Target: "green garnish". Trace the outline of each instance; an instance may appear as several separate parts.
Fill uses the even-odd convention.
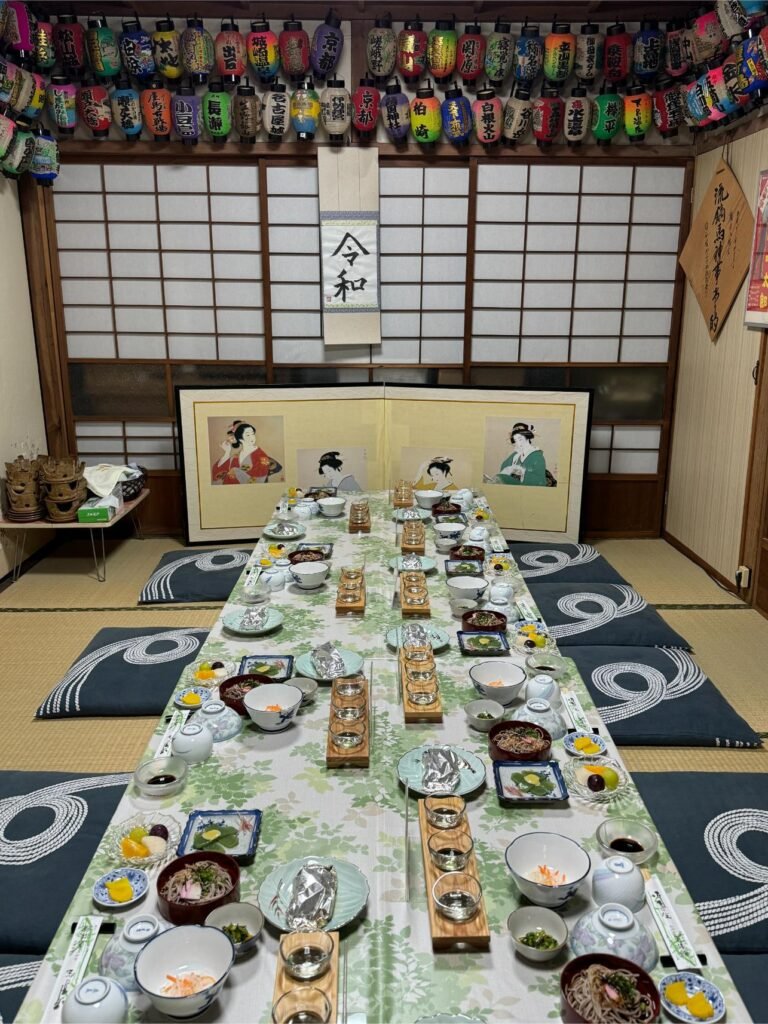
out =
[[[557,940],[542,928],[538,928],[527,933],[518,940],[523,944],[534,949],[543,950],[550,950],[556,948],[558,944]]]
[[[480,720],[491,720],[495,717],[492,713],[485,711],[480,711],[475,717]]]
[[[223,926],[222,931],[230,938],[233,943],[238,944],[246,941],[252,937],[246,926],[232,923]]]
[[[610,985],[617,990],[626,1001],[633,1002],[637,996],[637,989],[633,981],[628,977],[620,973],[613,973],[604,978],[604,983]]]

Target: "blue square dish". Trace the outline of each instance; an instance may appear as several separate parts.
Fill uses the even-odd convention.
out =
[[[290,655],[247,655],[241,659],[239,675],[256,673],[268,676],[273,682],[284,682],[293,674],[294,657]]]
[[[243,866],[253,862],[261,828],[262,812],[256,808],[245,810],[194,810],[189,816],[177,850],[178,856],[200,851],[226,853]],[[203,838],[203,833],[218,831],[219,837]]]
[[[468,576],[483,576],[484,572],[482,562],[478,560],[473,560],[467,559],[463,560],[453,559],[448,559],[445,563],[445,572],[448,577],[465,575]]]
[[[458,631],[457,634],[459,646],[462,654],[475,657],[482,656],[502,656],[509,653],[509,644],[506,636],[503,632],[479,631]]]
[[[493,768],[495,785],[500,802],[507,804],[523,804],[561,802],[568,799],[568,790],[557,761],[532,762],[528,761],[493,761]],[[524,777],[533,775],[539,776],[539,785]]]

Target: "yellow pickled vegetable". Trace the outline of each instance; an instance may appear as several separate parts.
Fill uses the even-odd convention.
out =
[[[184,695],[181,699],[181,703],[190,706],[196,706],[201,704],[201,699],[199,695],[195,693],[189,693]]]
[[[669,1002],[677,1006],[685,1006],[688,1001],[688,995],[686,986],[683,981],[676,981],[669,984],[666,988],[664,993]]]
[[[706,1020],[713,1016],[714,1012],[714,1007],[703,992],[698,992],[688,1000],[687,1007],[690,1013],[699,1020]]]
[[[110,897],[114,902],[121,903],[127,902],[133,898],[134,894],[133,888],[127,878],[120,878],[113,881],[109,881],[105,882],[105,887]]]

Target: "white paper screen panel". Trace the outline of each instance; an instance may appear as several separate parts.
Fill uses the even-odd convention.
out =
[[[147,469],[158,470],[169,470],[178,469],[178,452],[177,433],[175,425],[168,422],[140,422],[110,421],[91,423],[81,421],[76,424],[76,436],[78,452],[87,465],[95,465],[104,462],[116,463],[135,462]]]

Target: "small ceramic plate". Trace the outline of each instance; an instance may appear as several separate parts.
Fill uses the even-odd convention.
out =
[[[148,875],[142,870],[130,867],[112,870],[101,877],[94,885],[92,891],[92,896],[95,903],[102,907],[121,910],[135,905],[145,897],[148,889]],[[122,902],[111,899],[105,883],[118,881],[120,879],[127,879],[133,890],[133,897],[129,900]]]
[[[399,509],[394,511],[394,517],[396,521],[401,523],[410,520],[418,520],[425,521],[431,518],[431,511],[415,507],[409,509]]]
[[[704,1020],[709,1024],[716,1024],[724,1018],[726,1009],[723,996],[718,987],[698,974],[691,972],[679,972],[664,976],[658,984],[661,1002],[666,1013],[674,1019],[689,1024],[700,1024]],[[683,982],[689,999],[700,992],[705,996],[714,1009],[714,1013],[707,1018],[698,1017],[691,1013],[687,1006],[674,1004],[668,998],[666,994],[667,988],[675,982]]]
[[[435,570],[437,564],[434,558],[427,556],[415,556],[419,561],[421,565],[409,571],[421,571],[428,573]],[[402,564],[403,559],[401,555],[389,561],[389,567],[397,572],[407,571]]]
[[[359,869],[349,862],[331,856],[317,855],[297,859],[278,866],[266,878],[259,889],[258,903],[267,920],[282,931],[290,930],[286,923],[284,911],[294,878],[304,863],[312,861],[335,868],[338,884],[333,916],[324,927],[324,931],[336,931],[357,917],[365,907],[369,893],[368,881]]]
[[[479,656],[505,655],[509,653],[509,644],[505,634],[501,632],[467,631],[458,631],[457,636],[462,655]]]
[[[449,747],[457,753],[464,763],[460,768],[460,778],[452,794],[463,796],[474,791],[484,784],[486,779],[486,771],[484,762],[474,754],[455,745],[437,744],[440,746]],[[408,782],[409,792],[417,793],[426,796],[431,795],[432,791],[423,787],[423,776],[422,757],[425,749],[436,744],[426,744],[412,749],[402,756],[397,765],[398,778],[403,785]]]
[[[446,631],[437,627],[425,625],[424,628],[427,634],[428,639],[432,646],[434,652],[437,652],[450,645],[450,636]],[[402,643],[402,626],[390,629],[386,634],[386,643],[391,647],[398,650]]]
[[[284,682],[292,675],[294,660],[293,656],[283,656],[264,654],[257,655],[247,655],[241,660],[238,674],[242,675],[255,673],[269,676],[273,682]]]
[[[245,613],[237,611],[226,612],[222,617],[222,622],[227,631],[237,635],[246,636],[259,636],[273,631],[279,628],[285,619],[283,615],[276,607],[268,607],[265,621],[260,627],[254,628],[244,627],[242,623]]]
[[[262,812],[256,808],[246,810],[195,810],[190,813],[177,849],[177,856],[199,851],[226,853],[231,856],[241,865],[252,863],[258,843],[262,817]]]
[[[296,671],[299,675],[314,679],[322,683],[329,683],[333,680],[322,678],[315,669],[309,652],[305,652],[296,659]],[[337,648],[344,662],[344,676],[354,676],[361,672],[363,665],[363,659],[358,653],[341,648]]]
[[[472,560],[460,560],[448,559],[445,563],[445,568],[446,576],[450,577],[457,576],[484,576],[483,562]]]
[[[211,690],[203,686],[194,686],[185,688],[174,695],[173,702],[175,706],[187,711],[199,709],[202,705],[211,699]],[[186,697],[193,697],[196,696],[200,698],[198,702],[191,702],[183,700]]]
[[[438,514],[434,515],[435,522],[444,523],[454,523],[458,525],[460,524],[466,526],[468,522],[467,516],[460,512],[456,513]]]
[[[262,532],[265,537],[281,541],[296,540],[306,535],[306,531],[304,527],[298,524],[292,523],[280,523],[279,528],[277,523],[269,523],[264,528]]]
[[[494,761],[493,766],[495,784],[499,799],[505,803],[546,803],[562,801],[568,799],[568,790],[559,766],[556,761],[533,762],[529,761]]]
[[[331,543],[316,543],[304,542],[296,545],[295,551],[316,550],[320,551],[326,559],[330,558],[332,555],[334,545]]]
[[[567,733],[563,738],[563,746],[570,755],[578,757],[592,757],[605,755],[607,751],[607,746],[604,740],[598,735],[592,732],[578,731]],[[583,750],[576,746],[577,741],[586,740],[592,743],[596,749],[591,749]]]

